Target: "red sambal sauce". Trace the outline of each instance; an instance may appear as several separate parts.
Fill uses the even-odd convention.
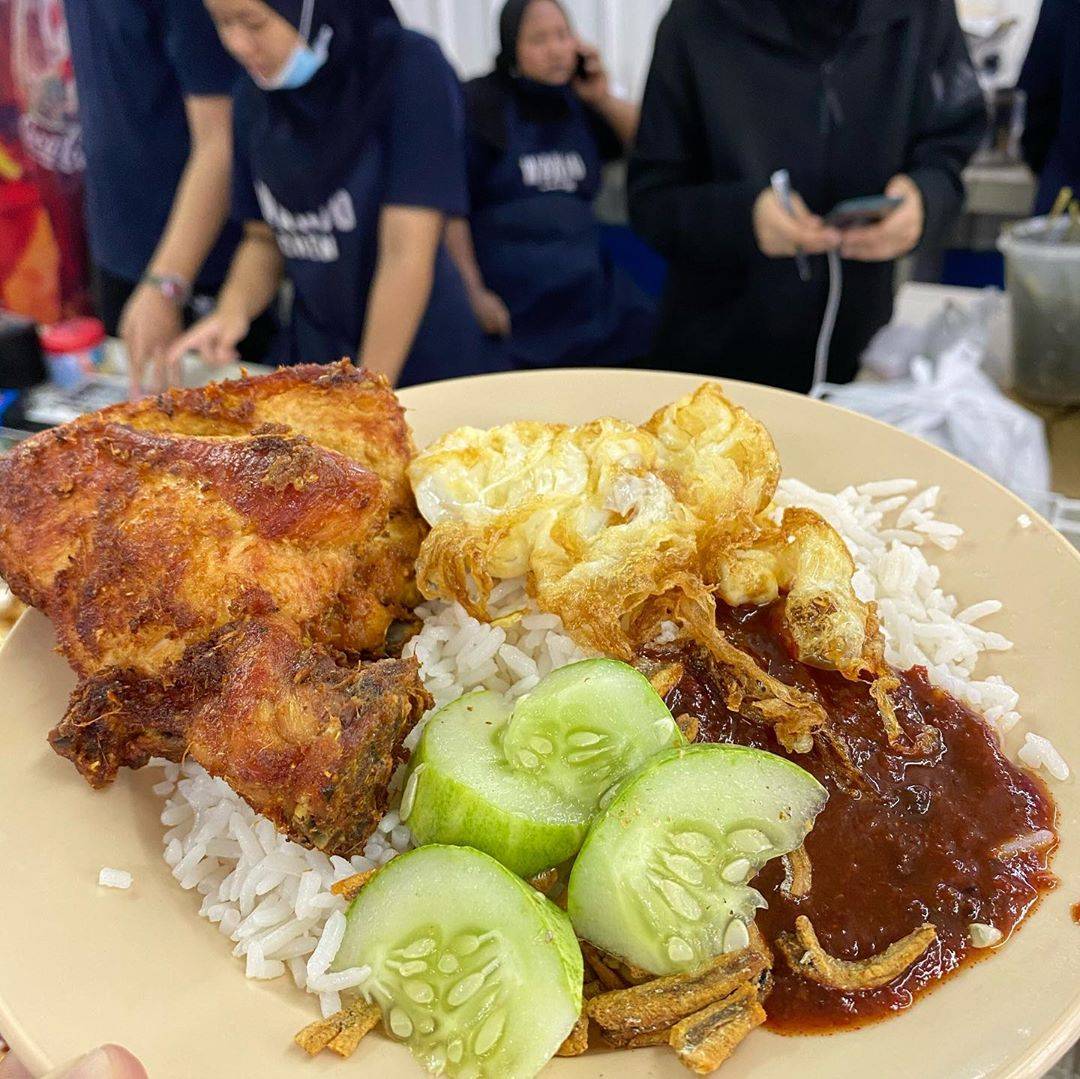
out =
[[[824,1033],[873,1021],[910,1005],[916,996],[965,963],[989,954],[971,946],[967,929],[972,922],[990,923],[1006,937],[1056,881],[1047,868],[1053,847],[1000,856],[994,852],[1007,841],[1055,826],[1055,804],[1039,780],[1002,757],[994,734],[976,713],[930,684],[922,667],[903,673],[893,699],[901,726],[912,736],[927,722],[941,733],[929,755],[908,757],[889,747],[868,685],[794,661],[783,640],[780,603],[765,608],[721,608],[717,622],[724,633],[774,677],[817,694],[874,792],[853,795],[842,782],[839,762],[816,747],[808,754],[787,754],[765,726],[728,711],[705,661],[695,655],[656,648],[655,658],[677,658],[684,664],[684,677],[666,699],[674,714],[690,713],[700,721],[699,741],[740,743],[788,756],[817,777],[829,791],[829,800],[804,844],[812,864],[812,888],[802,899],[789,898],[779,889],[785,873],[780,859],[769,863],[752,882],[769,903],[756,920],[769,942],[792,928],[798,914],[808,915],[826,952],[849,961],[876,954],[923,923],[934,923],[938,939],[903,975],[885,987],[852,993],[827,988],[793,973],[778,952],[774,969],[775,987],[766,1004],[769,1027],[780,1033]]]

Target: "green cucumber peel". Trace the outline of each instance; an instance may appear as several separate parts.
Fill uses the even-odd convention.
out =
[[[334,962],[335,969],[369,965],[372,972],[362,987],[365,996],[380,1006],[388,1033],[407,1044],[415,1059],[429,1071],[461,1079],[526,1079],[536,1074],[558,1049],[578,1019],[582,1002],[583,958],[566,914],[491,857],[468,847],[429,845],[398,856],[380,870],[349,906],[345,935]]]
[[[513,705],[491,691],[467,694],[432,715],[412,759],[402,799],[401,814],[419,843],[466,844],[485,851],[523,877],[529,877],[574,857],[606,792],[659,750],[686,744],[669,710],[645,677],[625,663],[597,658],[559,668]]]
[[[747,946],[749,925],[765,900],[748,882],[765,863],[800,846],[827,799],[827,792],[813,776],[785,758],[747,747],[701,744],[662,751],[626,780],[592,824],[575,863],[568,886],[568,911],[578,936],[659,976],[692,969],[718,954]]]

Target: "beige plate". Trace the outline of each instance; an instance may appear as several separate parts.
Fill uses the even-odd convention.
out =
[[[107,792],[93,793],[46,744],[45,733],[62,714],[73,677],[52,649],[53,633],[41,614],[29,612],[0,653],[0,1030],[36,1073],[108,1040],[126,1044],[144,1060],[152,1077],[366,1075],[389,1079],[419,1074],[404,1049],[377,1035],[367,1038],[348,1064],[327,1056],[308,1061],[290,1042],[293,1032],[313,1017],[313,999],[296,991],[287,977],[272,983],[249,982],[215,927],[195,915],[200,897],[177,888],[161,856],[159,805],[147,774],[126,773]],[[1080,766],[1080,664],[1076,663],[1080,602],[1080,557],[1041,520],[1025,531],[1016,524],[1024,505],[981,474],[923,442],[848,412],[792,394],[735,383],[730,394],[769,425],[787,473],[824,489],[901,476],[942,485],[941,514],[968,530],[957,552],[933,556],[961,604],[996,596],[1007,604],[991,625],[1017,642],[1014,650],[987,661],[1021,692],[1024,717]],[[1062,844],[1054,867],[1064,882],[1002,953],[954,978],[904,1016],[854,1033],[810,1040],[755,1032],[722,1072],[727,1077],[939,1076],[1037,1076],[1080,1034],[1080,928],[1070,918],[1069,905],[1080,899],[1080,792],[1073,780],[1052,787],[1060,806]],[[560,371],[464,380],[411,389],[402,393],[419,445],[460,424],[484,426],[520,418],[576,422],[609,413],[637,421],[697,384],[691,376],[611,371]],[[679,1077],[688,1075],[666,1050],[646,1049],[557,1061],[545,1074],[558,1076]],[[97,888],[97,873],[103,865],[128,869],[136,880],[128,892]]]

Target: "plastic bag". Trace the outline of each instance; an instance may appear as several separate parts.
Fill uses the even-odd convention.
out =
[[[821,384],[813,394],[898,427],[956,454],[1016,492],[1028,495],[1050,489],[1050,461],[1044,423],[1040,418],[1006,397],[984,369],[989,321],[1001,302],[997,296],[988,294],[965,312],[951,304],[923,330],[894,326],[886,327],[868,347],[863,366],[886,377],[885,381],[861,380],[847,385]]]
[[[999,385],[1010,385],[1009,373],[1001,358],[993,354],[990,347],[991,329],[1004,315],[1006,304],[1004,294],[997,288],[990,287],[983,290],[979,297],[970,303],[962,305],[946,300],[934,316],[921,325],[895,321],[888,324],[875,335],[860,357],[862,370],[884,379],[898,379],[909,375],[913,361],[920,356],[935,361],[960,341],[967,341],[981,356],[981,366]]]

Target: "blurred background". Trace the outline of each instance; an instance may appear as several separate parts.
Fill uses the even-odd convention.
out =
[[[581,35],[596,44],[616,82],[635,99],[642,95],[651,55],[656,28],[669,0],[567,0],[566,7]],[[487,71],[498,44],[497,21],[501,0],[398,0],[396,6],[404,22],[435,36],[458,71],[467,78]],[[974,37],[984,41],[997,31],[991,42],[979,51],[989,85],[1008,88],[1015,84],[1038,18],[1038,0],[958,0],[957,8],[961,23]]]

